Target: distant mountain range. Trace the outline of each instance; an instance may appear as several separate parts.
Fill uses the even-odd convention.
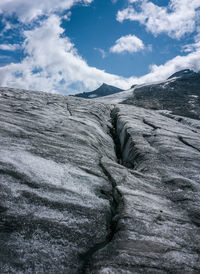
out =
[[[102,97],[97,100],[106,103],[111,103],[115,104],[118,103],[139,106],[147,109],[160,110],[166,110],[173,114],[187,117],[195,119],[200,119],[200,74],[188,69],[186,69],[177,72],[170,76],[167,80],[146,84],[139,85],[135,85],[131,86],[131,89],[115,94]]]
[[[82,98],[91,99],[96,98],[109,95],[117,93],[123,91],[122,89],[103,83],[100,87],[93,91],[89,92],[85,92],[73,95],[76,97],[80,97]]]

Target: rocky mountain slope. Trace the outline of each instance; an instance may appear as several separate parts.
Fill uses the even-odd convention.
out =
[[[124,103],[129,104],[150,109],[162,110],[167,110],[174,114],[188,117],[196,119],[200,119],[200,73],[196,73],[190,70],[183,70],[172,75],[168,80],[163,82],[145,85],[139,86],[134,88],[134,91],[130,97],[122,102]]]
[[[85,92],[74,95],[76,97],[84,98],[89,99],[96,98],[109,95],[117,93],[122,91],[122,89],[103,83],[100,87],[93,91],[89,92]]]
[[[155,111],[126,105],[110,105],[88,100],[58,95],[5,88],[0,88],[0,244],[0,273],[145,273],[200,273],[200,176],[199,172],[200,160],[200,121],[187,118],[180,119],[174,115],[167,117]]]

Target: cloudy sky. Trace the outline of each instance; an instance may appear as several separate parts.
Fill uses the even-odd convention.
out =
[[[34,90],[71,94],[76,92],[93,90],[104,82],[127,90],[133,84],[163,80],[176,71],[187,68],[200,71],[200,0],[61,0],[0,0],[0,86],[17,87]]]

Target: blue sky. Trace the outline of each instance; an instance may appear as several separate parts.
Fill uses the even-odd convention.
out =
[[[43,90],[49,92],[57,92],[65,94],[93,90],[104,82],[126,89],[133,84],[163,80],[179,69],[191,68],[196,71],[200,70],[200,0],[194,0],[73,0],[36,0],[32,1],[22,0],[1,0],[0,5],[0,86],[16,87],[35,90]]]

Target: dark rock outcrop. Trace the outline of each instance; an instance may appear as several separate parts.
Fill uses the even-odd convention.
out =
[[[168,79],[170,79],[176,77],[185,77],[183,78],[194,76],[197,74],[192,70],[188,69],[184,69],[186,70],[182,70],[175,73],[171,75]]]
[[[0,273],[137,273],[200,273],[200,179],[199,175],[200,157],[200,121],[186,118],[182,119],[171,114],[167,117],[155,111],[124,105],[114,106],[77,98],[4,88],[0,88],[0,255]]]
[[[89,92],[85,92],[73,95],[76,97],[80,97],[82,98],[91,99],[96,98],[109,95],[117,93],[123,91],[122,89],[103,83],[100,87],[93,91]]]

